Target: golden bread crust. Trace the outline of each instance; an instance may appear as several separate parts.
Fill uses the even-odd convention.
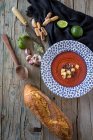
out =
[[[56,134],[59,138],[66,140],[71,140],[72,138],[72,126],[70,122],[66,116],[64,114],[58,107],[54,102],[53,102],[39,90],[36,88],[30,85],[26,85],[24,89],[24,101],[26,106],[30,108],[30,109],[38,118],[41,122],[43,124],[52,132]]]

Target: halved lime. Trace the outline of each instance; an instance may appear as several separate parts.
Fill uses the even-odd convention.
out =
[[[60,20],[57,22],[57,26],[60,28],[66,28],[68,26],[68,22],[64,20]]]
[[[76,25],[71,28],[71,33],[73,37],[78,38],[82,37],[84,32],[82,27],[78,25]]]

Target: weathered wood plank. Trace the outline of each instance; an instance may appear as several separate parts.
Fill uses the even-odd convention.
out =
[[[92,134],[91,118],[90,114],[91,116],[90,112],[91,114],[90,106],[89,95],[85,95],[87,96],[84,96],[79,99],[78,106],[78,139],[81,140],[87,140],[88,139],[92,140],[93,139]]]
[[[15,93],[18,93],[18,89],[19,89],[13,78],[14,70],[14,66],[12,60],[9,55],[7,50],[4,45],[4,60],[3,77],[4,82],[3,85],[3,112],[5,113],[5,117],[3,122],[2,123],[2,139],[12,139],[13,137],[16,138],[14,126],[13,127],[14,118],[16,118],[16,115],[14,113],[14,105],[16,100],[17,102],[16,98],[17,94]],[[4,16],[3,19],[4,17],[4,30],[3,32],[7,33],[11,38],[12,36],[12,28],[13,30],[12,26],[14,21],[12,21],[12,15],[11,10],[12,4],[17,5],[17,2],[16,1],[12,3],[12,1],[11,0],[9,1],[5,1],[6,5]],[[17,80],[18,84],[20,83]],[[18,111],[19,113],[19,108]],[[10,4],[11,2],[11,6]],[[20,134],[20,131],[19,132]]]
[[[79,1],[81,0],[77,1],[79,0],[74,0],[74,9],[78,11],[80,11],[84,13],[85,13],[85,8],[86,2],[85,4],[86,1],[85,0]]]
[[[63,111],[68,117],[71,121],[73,126],[73,140],[78,140],[77,131],[77,116],[78,118],[77,110],[77,99],[62,99],[62,109]]]
[[[93,18],[93,1],[91,0],[86,1],[88,0],[86,0],[85,6],[86,8],[86,14],[91,15]]]
[[[61,0],[59,1],[63,3],[67,6],[73,8],[74,2],[74,0]]]
[[[91,128],[91,135],[93,140],[93,90],[91,90],[89,94],[89,104],[90,112],[90,116]]]
[[[90,114],[91,128],[92,138],[93,140],[93,91],[92,89],[89,93],[89,104],[90,110]],[[93,1],[89,0],[90,1],[86,1],[86,14],[93,16]]]
[[[5,111],[5,118],[3,123],[2,121],[2,136],[3,140],[9,139],[25,139],[25,132],[26,132],[24,128],[25,127],[24,124],[27,126],[29,122],[32,123],[33,127],[38,126],[36,127],[41,127],[40,123],[35,119],[33,115],[30,115],[28,116],[26,111],[24,108],[23,100],[22,91],[20,90],[24,84],[24,82],[17,79],[15,72],[15,67],[9,54],[7,50],[4,45],[4,68],[3,73],[4,73],[3,77],[4,81],[4,92],[3,99],[4,99],[3,103],[3,107]],[[8,34],[13,40],[12,41],[13,46],[20,61],[20,62],[24,62],[21,64],[25,64],[26,63],[24,55],[24,53],[18,49],[15,43],[17,39],[19,34],[23,33],[23,27],[22,29],[19,23],[13,15],[11,11],[11,8],[14,6],[18,6],[18,1],[14,1],[16,2],[9,0],[11,1],[4,1],[6,2],[6,6],[4,20],[5,23],[2,24],[6,25],[3,31]],[[37,68],[36,71],[34,68],[34,73],[31,74],[34,75],[36,76],[36,79],[31,82],[36,81],[37,81],[40,86],[40,80],[38,80],[38,78],[40,79],[40,76],[37,76],[36,75],[37,71],[38,72]],[[24,5],[24,3],[22,0],[19,4],[19,8],[21,9],[22,7],[20,6],[22,6],[26,9],[22,3],[22,1]],[[25,124],[25,118],[27,118],[29,119],[28,123]],[[35,136],[32,135],[32,139],[34,139]],[[29,130],[28,130],[30,134],[31,136],[31,134]],[[37,85],[37,83],[34,84]],[[30,112],[28,113],[30,114]],[[30,140],[30,137],[29,138]]]
[[[85,95],[87,96],[84,96],[78,99],[78,118],[77,122],[78,122],[77,126],[78,130],[78,139],[81,140],[89,140],[87,139],[92,140],[93,138],[93,136],[92,127],[93,129],[92,125],[91,114],[92,110],[90,108],[90,103],[92,98],[90,98],[90,101],[89,99],[89,95]],[[81,11],[81,12],[89,14],[91,13],[91,5],[93,8],[93,2],[91,1],[87,1],[83,0],[79,2],[77,1],[79,0],[77,0],[74,2],[74,6],[75,10]],[[93,95],[91,94],[90,97],[92,97]],[[93,91],[90,92],[92,93]],[[91,15],[93,15],[92,13]]]
[[[21,33],[25,32],[24,28],[20,23],[13,15],[11,12],[11,7],[16,6],[21,10],[26,9],[26,8],[28,4],[25,0],[19,0],[21,1],[15,0],[5,0],[6,5],[5,10],[0,11],[0,24],[2,28],[0,30],[0,36],[3,32],[7,33],[10,37],[14,48],[19,59],[22,64],[27,66],[30,72],[30,75],[29,80],[24,82],[19,80],[16,76],[15,71],[15,67],[9,54],[7,50],[3,44],[0,37],[0,40],[0,72],[0,116],[1,118],[1,113],[5,116],[2,121],[2,125],[1,126],[0,124],[0,129],[2,128],[2,140],[55,140],[59,140],[55,136],[50,133],[44,126],[41,131],[41,132],[36,133],[31,133],[31,128],[36,127],[41,128],[41,124],[29,110],[24,107],[22,91],[22,89],[25,83],[29,82],[35,85],[39,88],[41,87],[41,90],[45,92],[45,94],[51,98],[64,112],[71,120],[73,125],[74,134],[73,136],[73,140],[92,140],[93,138],[93,93],[93,89],[90,93],[90,94],[80,98],[77,103],[77,99],[67,100],[69,99],[62,99],[62,98],[55,95],[49,91],[41,79],[40,75],[40,71],[38,68],[34,68],[28,65],[26,61],[25,60],[24,53],[20,50],[17,48],[16,41],[18,37]],[[73,8],[74,6],[74,9],[89,14],[93,16],[92,8],[93,6],[93,1],[91,0],[87,1],[83,0],[59,0],[68,6]]]
[[[1,41],[1,36],[0,39],[0,140],[2,137],[1,133],[2,135],[2,122],[4,118],[3,109],[2,111],[3,101],[3,43]],[[0,1],[0,23],[1,27],[0,32],[0,37],[3,30],[4,24],[3,26],[4,21],[3,17],[5,5],[4,1]]]

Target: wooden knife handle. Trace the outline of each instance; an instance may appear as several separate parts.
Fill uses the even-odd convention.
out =
[[[13,7],[12,10],[13,14],[17,17],[22,24],[26,26],[28,24],[26,20],[20,12],[16,7]]]
[[[8,49],[12,57],[14,62],[15,62],[16,66],[20,65],[19,64],[16,56],[13,50],[11,45],[10,44],[8,37],[6,34],[3,34],[2,37],[2,39],[4,43]]]

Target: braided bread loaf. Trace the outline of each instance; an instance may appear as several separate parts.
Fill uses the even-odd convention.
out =
[[[43,124],[52,132],[57,135],[57,136],[63,140],[71,140],[72,138],[72,126],[69,121],[67,117],[64,114],[57,106],[54,102],[53,102],[46,96],[40,91],[36,88],[30,85],[26,85],[24,89],[24,101],[26,106],[30,108],[30,109],[38,118],[41,122]]]

